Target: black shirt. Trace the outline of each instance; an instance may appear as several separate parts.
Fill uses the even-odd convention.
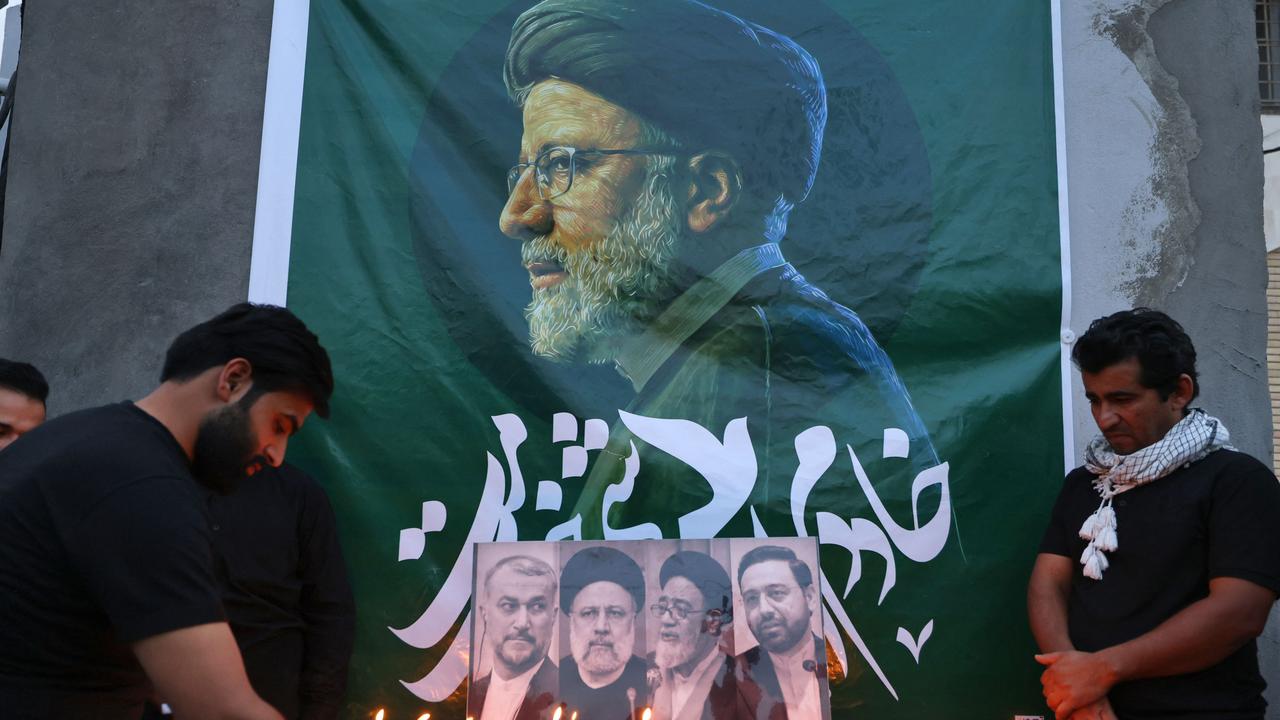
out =
[[[0,642],[0,705],[6,718],[53,718],[136,719],[151,688],[129,645],[139,640],[177,629],[220,621],[222,615],[212,563],[203,492],[189,472],[186,455],[166,427],[129,402],[65,415],[33,430],[0,454]]]
[[[354,602],[341,552],[333,512],[323,488],[303,472],[287,464],[278,469],[269,467],[245,480],[231,496],[213,496],[208,503],[226,614],[242,653],[251,684],[260,696],[287,717],[314,720],[338,718],[344,695],[348,665],[354,639]]]
[[[1269,469],[1255,459],[1235,451],[1221,450],[1154,482],[1120,494],[1114,500],[1119,548],[1107,555],[1110,565],[1099,582],[1083,576],[1078,561],[1087,542],[1077,535],[1085,519],[1098,508],[1100,498],[1091,483],[1095,476],[1079,467],[1067,476],[1039,551],[1070,557],[1075,563],[1068,606],[1068,628],[1074,647],[1091,653],[1132,639],[1149,631],[1185,607],[1207,596],[1210,578],[1238,577],[1280,593],[1280,485]],[[1121,720],[1155,718],[1262,719],[1265,711],[1255,641],[1251,641],[1217,665],[1195,673],[1120,683],[1108,695]]]
[[[626,720],[633,717],[632,706],[637,711],[634,717],[639,718],[639,713],[649,693],[646,676],[647,664],[645,660],[633,655],[625,665],[622,675],[612,683],[600,688],[593,688],[586,685],[581,678],[577,664],[572,656],[565,657],[560,666],[560,693],[562,702],[567,706],[564,717],[569,717],[576,710],[580,717],[592,720]],[[635,702],[630,701],[627,695],[627,689],[635,689]]]

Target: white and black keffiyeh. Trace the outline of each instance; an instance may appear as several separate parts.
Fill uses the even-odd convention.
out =
[[[1168,475],[1183,466],[1197,461],[1219,449],[1231,449],[1229,431],[1219,420],[1198,409],[1193,409],[1160,440],[1149,446],[1127,455],[1118,455],[1102,435],[1090,442],[1085,451],[1085,467],[1098,477],[1092,482],[1101,499],[1098,509],[1085,520],[1079,532],[1081,538],[1089,541],[1080,559],[1084,575],[1100,581],[1109,563],[1104,553],[1118,549],[1117,523],[1112,501],[1115,496]]]

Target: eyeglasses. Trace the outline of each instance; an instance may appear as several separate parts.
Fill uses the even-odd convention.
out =
[[[534,169],[537,189],[542,200],[549,200],[565,194],[571,189],[579,160],[597,156],[615,155],[636,156],[672,156],[676,153],[663,150],[633,149],[581,149],[568,146],[557,146],[548,148],[537,155],[533,162],[517,163],[507,173],[508,194],[512,194],[528,167]]]
[[[680,604],[669,605],[661,603],[655,603],[649,607],[652,616],[656,619],[662,619],[664,615],[670,614],[675,619],[681,621],[687,619],[689,615],[700,612],[704,612],[713,619],[723,614],[722,610],[718,609],[696,610],[691,607]]]

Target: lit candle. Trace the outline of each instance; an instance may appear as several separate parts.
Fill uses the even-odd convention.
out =
[[[563,712],[563,708],[558,706],[555,710],[553,714],[553,720],[561,720]]]
[[[643,711],[642,716],[642,720],[652,720],[652,712],[650,708],[646,707]]]
[[[578,714],[576,710],[572,712],[571,716],[571,720],[577,720]]]
[[[384,720],[385,716],[385,709],[379,708],[375,714],[375,720]]]
[[[423,713],[423,714],[419,716],[417,720],[430,720],[430,713]]]

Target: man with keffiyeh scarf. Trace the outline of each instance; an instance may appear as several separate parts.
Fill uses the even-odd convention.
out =
[[[1217,419],[1189,405],[1199,392],[1193,344],[1179,324],[1163,313],[1141,307],[1095,320],[1072,351],[1100,434],[1085,449],[1085,464],[1067,475],[1040,548],[1028,589],[1029,623],[1042,652],[1035,660],[1047,667],[1041,678],[1047,703],[1061,720],[1166,718],[1263,720],[1266,707],[1255,642],[1280,591],[1280,484],[1264,464],[1231,448],[1228,429]]]

